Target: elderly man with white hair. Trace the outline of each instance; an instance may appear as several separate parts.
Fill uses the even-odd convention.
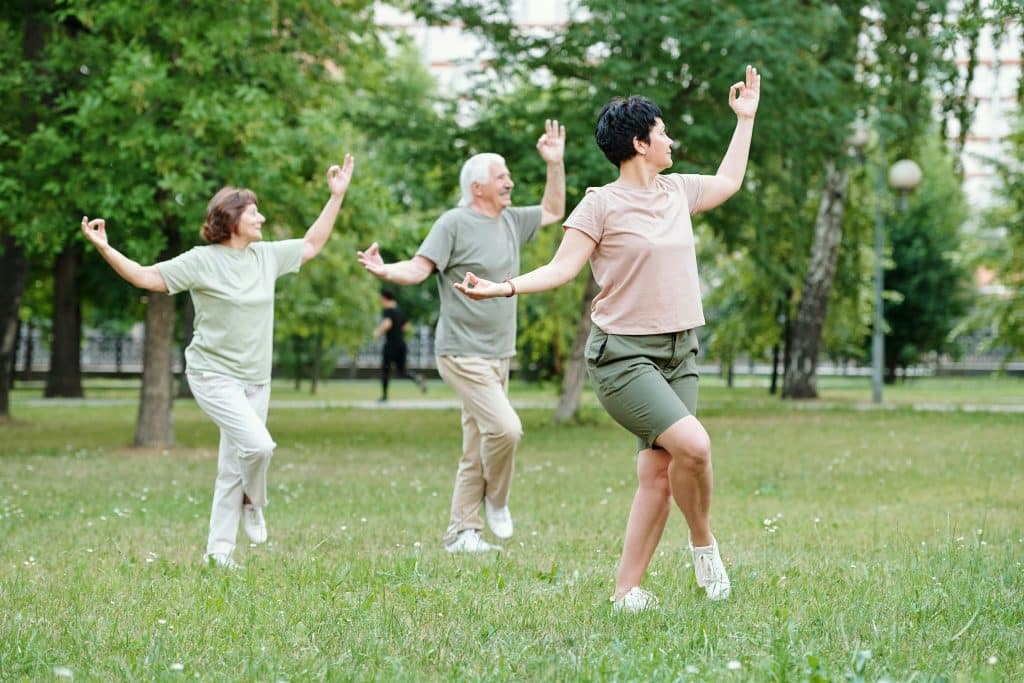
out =
[[[487,525],[499,540],[512,537],[513,525],[508,504],[515,452],[522,435],[522,424],[508,397],[508,381],[511,359],[515,355],[516,303],[512,296],[476,303],[460,295],[453,287],[470,271],[500,282],[520,273],[520,250],[542,226],[559,221],[565,213],[564,128],[556,120],[548,120],[536,148],[547,166],[546,184],[540,206],[511,207],[512,177],[502,157],[491,153],[478,154],[466,161],[459,175],[462,195],[457,208],[446,211],[435,223],[413,258],[385,265],[376,242],[358,256],[359,262],[376,277],[399,285],[418,284],[436,271],[441,304],[435,339],[438,372],[462,400],[463,452],[456,475],[449,525],[443,539],[448,552],[485,552],[501,548],[482,539],[481,507],[485,508]]]

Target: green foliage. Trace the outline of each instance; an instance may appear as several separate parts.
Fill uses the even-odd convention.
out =
[[[370,240],[409,230],[410,218],[396,224],[392,216],[438,205],[450,113],[436,104],[432,80],[409,49],[390,56],[373,21],[372,1],[297,0],[169,5],[151,0],[131,4],[70,0],[56,6],[14,7],[0,14],[0,81],[5,127],[0,136],[0,230],[11,230],[35,254],[55,253],[76,236],[77,219],[83,214],[107,217],[112,243],[143,264],[155,260],[179,235],[184,249],[198,242],[207,199],[224,184],[254,188],[274,238],[300,237],[328,197],[323,173],[350,151],[357,157],[357,171],[334,236],[323,256],[307,265],[302,276],[282,281],[277,304],[280,337],[318,339],[324,354],[355,348],[372,327],[377,285],[358,268],[353,254]],[[82,284],[91,320],[124,320],[141,315],[137,297],[124,283],[111,288],[109,268],[90,252]],[[37,26],[45,37],[33,60],[22,59],[18,49]]]
[[[962,332],[980,333],[983,339],[983,350],[1000,352],[1006,360],[1024,354],[1024,116],[1019,116],[1008,138],[1007,161],[989,160],[995,166],[1001,181],[998,193],[1001,203],[985,215],[983,225],[985,229],[980,236],[982,248],[973,265],[984,272],[991,273],[994,287],[980,297],[978,304],[960,327]]]
[[[889,214],[884,221],[891,248],[892,267],[885,273],[885,289],[895,294],[885,303],[885,318],[887,326],[885,355],[890,378],[894,377],[894,369],[917,363],[927,354],[955,351],[948,338],[957,321],[968,309],[969,273],[962,255],[960,228],[966,217],[966,206],[959,179],[946,152],[936,142],[921,150],[921,165],[927,169],[922,184],[909,199],[907,209]]]

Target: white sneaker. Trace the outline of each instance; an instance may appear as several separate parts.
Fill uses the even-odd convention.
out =
[[[508,506],[498,508],[494,506],[485,498],[485,509],[487,522],[489,527],[496,537],[500,539],[509,539],[513,534],[513,523]]]
[[[207,565],[232,570],[241,570],[242,566],[232,559],[229,554],[217,553],[209,553],[204,556],[204,560]]]
[[[456,539],[445,546],[446,550],[450,553],[482,553],[492,551],[500,551],[501,547],[493,544],[487,543],[480,535],[479,531],[472,529],[467,529],[460,532]]]
[[[713,538],[712,546],[702,547],[691,547],[697,584],[705,589],[708,598],[714,601],[723,600],[729,597],[731,590],[731,584],[720,555],[717,541]]]
[[[258,544],[266,542],[267,538],[267,530],[262,510],[262,508],[253,506],[252,504],[245,504],[243,507],[243,527],[246,533],[252,542]]]
[[[618,613],[622,612],[629,613],[636,613],[657,607],[658,601],[656,597],[651,593],[637,586],[632,588],[625,594],[617,600],[612,599],[612,613]]]

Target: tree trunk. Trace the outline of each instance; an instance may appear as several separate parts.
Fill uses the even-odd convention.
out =
[[[9,394],[13,376],[7,376],[8,370],[14,367],[13,362],[17,349],[15,332],[18,325],[18,312],[28,273],[28,261],[24,250],[16,244],[12,236],[4,236],[0,242],[0,313],[0,420],[9,418]]]
[[[777,394],[777,383],[779,372],[779,368],[781,348],[779,343],[775,343],[772,348],[772,368],[769,391],[771,395]]]
[[[195,310],[191,295],[184,297],[181,331],[182,329],[182,342],[180,350],[180,359],[182,371],[178,384],[177,394],[178,398],[192,398],[192,393],[187,380],[187,368],[184,351],[191,343],[194,332],[194,328]]]
[[[597,282],[590,276],[581,303],[576,332],[562,379],[562,390],[552,420],[557,424],[576,419],[578,415],[586,373],[584,353],[591,326],[591,303],[599,290]]]
[[[23,371],[22,378],[27,381],[31,379],[31,374],[34,361],[34,352],[35,330],[34,322],[31,318],[28,322],[25,346],[25,353],[23,361]]]
[[[8,373],[6,382],[9,389],[13,389],[15,385],[15,380],[17,368],[17,352],[21,342],[23,326],[19,315],[15,320],[15,329],[13,341],[9,355]],[[4,353],[2,348],[6,345],[0,340],[0,358],[2,358]]]
[[[173,403],[172,344],[175,316],[174,297],[164,293],[149,292],[146,308],[142,386],[134,442],[137,447],[173,447],[175,441],[173,421]]]
[[[172,369],[172,343],[174,335],[176,313],[174,298],[168,294],[148,292],[145,320],[145,329],[142,383],[134,444],[140,447],[173,447],[175,442],[173,415],[174,380]],[[160,256],[161,261],[179,254],[181,241],[180,234],[174,227],[164,226],[164,233],[168,239],[167,246]]]
[[[323,332],[318,332],[315,338],[311,366],[311,387],[310,391],[311,395],[315,395],[317,391],[320,371],[322,361],[323,345]]]
[[[847,172],[830,164],[827,170],[824,189],[815,224],[815,231],[809,265],[793,331],[791,357],[792,361],[786,369],[783,386],[783,398],[817,398],[816,375],[819,350],[842,237],[842,220],[844,211],[847,185]]]
[[[82,327],[81,303],[76,286],[76,278],[79,255],[77,246],[69,245],[64,247],[55,262],[53,270],[53,319],[50,364],[44,393],[45,397],[82,397],[83,393],[80,362]]]

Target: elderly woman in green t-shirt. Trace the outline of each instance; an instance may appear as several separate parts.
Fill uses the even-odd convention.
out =
[[[189,290],[196,311],[193,339],[186,352],[187,377],[195,399],[221,430],[218,463],[206,555],[207,562],[229,568],[239,567],[232,557],[240,519],[252,543],[264,543],[268,536],[262,508],[267,504],[266,474],[275,443],[265,425],[270,394],[275,281],[282,275],[294,272],[322,250],[331,233],[354,170],[354,158],[347,154],[341,166],[331,166],[326,175],[331,197],[302,239],[261,242],[264,217],[258,210],[256,196],[251,190],[225,187],[210,200],[201,235],[211,244],[194,248],[170,260],[145,267],[123,255],[108,243],[104,219],[82,219],[81,231],[119,275],[134,286],[152,291],[173,294]]]
[[[744,81],[731,86],[729,102],[738,119],[730,145],[715,175],[661,174],[672,166],[672,143],[657,105],[644,97],[614,98],[600,113],[595,136],[599,147],[620,172],[615,182],[590,190],[564,223],[565,235],[551,263],[528,273],[496,283],[469,274],[455,288],[474,300],[550,290],[574,278],[588,260],[601,291],[593,300],[591,333],[584,356],[596,395],[614,419],[638,437],[638,486],[629,516],[613,601],[613,611],[637,612],[654,606],[658,601],[639,585],[663,532],[674,499],[688,523],[696,580],[712,601],[727,598],[732,588],[710,525],[712,474],[710,439],[696,415],[697,381],[695,328],[704,324],[691,215],[717,207],[740,189],[745,172],[760,92],[760,76],[748,65]]]

